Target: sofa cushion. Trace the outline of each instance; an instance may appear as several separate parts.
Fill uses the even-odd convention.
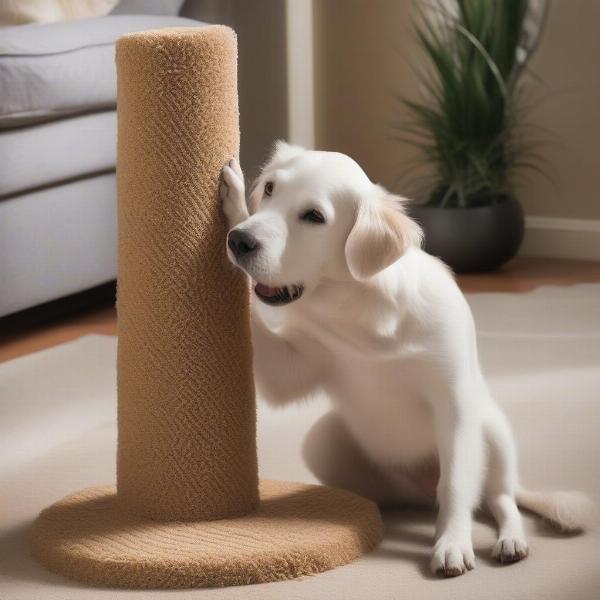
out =
[[[106,15],[114,8],[118,0],[87,0],[83,2],[66,2],[62,0],[45,0],[41,2],[37,0],[16,0],[0,2],[0,26],[10,26],[28,23],[37,23],[81,19]]]
[[[177,15],[181,9],[182,5],[184,4],[184,0],[119,0],[118,4],[112,9],[111,14],[137,14],[160,15]]]
[[[21,128],[0,131],[0,197],[65,180],[116,168],[116,112],[112,110],[103,112],[86,114]]]
[[[59,116],[80,112],[111,108],[116,105],[116,80],[114,56],[114,43],[120,37],[129,32],[173,26],[203,26],[199,21],[170,16],[126,15],[111,15],[106,17],[77,21],[46,24],[31,24],[3,29],[0,42],[0,129],[53,119]]]

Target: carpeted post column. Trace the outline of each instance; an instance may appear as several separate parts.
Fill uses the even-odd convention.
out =
[[[221,168],[239,150],[235,33],[223,26],[211,27],[168,29],[129,34],[117,44],[118,95],[119,318],[117,486],[94,487],[73,493],[39,513],[31,535],[33,554],[50,569],[93,585],[135,588],[167,588],[236,585],[280,580],[319,572],[347,563],[377,545],[383,532],[377,506],[349,492],[322,486],[265,480],[258,485],[255,430],[256,417],[248,317],[248,288],[243,276],[228,263],[225,250],[225,226],[217,195]]]
[[[213,519],[241,515],[254,509],[258,501],[254,395],[248,310],[249,290],[242,274],[228,262],[224,247],[225,230],[217,193],[221,167],[239,152],[236,43],[230,29],[218,26],[199,31],[191,28],[136,33],[121,38],[117,45],[119,131],[118,138],[119,256],[118,310],[119,324],[118,371],[119,426],[117,482],[118,498],[134,512],[158,519]]]

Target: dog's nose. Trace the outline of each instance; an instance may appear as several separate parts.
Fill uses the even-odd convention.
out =
[[[228,233],[228,245],[229,247],[236,257],[241,257],[250,255],[254,253],[259,249],[260,245],[257,239],[248,232],[243,230],[234,229]]]

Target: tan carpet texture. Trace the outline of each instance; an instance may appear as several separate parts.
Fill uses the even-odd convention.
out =
[[[72,494],[41,512],[32,529],[33,554],[48,568],[86,583],[110,587],[159,588],[236,585],[288,579],[320,572],[346,563],[377,546],[382,536],[382,521],[375,503],[338,489],[283,482],[262,482],[259,495],[256,438],[256,409],[249,324],[249,290],[245,277],[228,262],[225,250],[226,229],[217,194],[221,169],[239,150],[236,37],[232,30],[222,26],[169,29],[130,34],[117,42],[119,247],[117,387],[118,401],[117,487],[92,487]]]
[[[118,420],[119,424],[117,488],[120,501],[139,514],[159,519],[213,519],[245,514],[258,502],[254,391],[251,364],[247,285],[242,275],[229,264],[224,248],[225,226],[218,203],[218,185],[221,167],[239,151],[236,40],[230,28],[216,27],[165,29],[127,35],[117,42],[118,106],[119,281],[118,286],[119,345],[118,350]]]

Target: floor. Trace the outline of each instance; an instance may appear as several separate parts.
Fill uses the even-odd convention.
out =
[[[120,594],[113,589],[86,590],[83,586],[52,575],[33,562],[28,542],[31,521],[42,509],[65,493],[115,480],[115,337],[90,336],[16,362],[1,363],[0,402],[0,435],[0,496],[0,598],[14,600],[137,600],[131,592]],[[600,499],[600,416],[598,391],[600,387],[600,286],[596,285],[544,288],[525,294],[475,294],[470,297],[482,333],[479,346],[482,362],[492,392],[504,406],[518,441],[522,482],[533,489],[581,489]],[[387,511],[386,538],[380,548],[363,560],[319,576],[244,588],[139,592],[139,600],[271,600],[310,598],[314,600],[395,600],[402,597],[433,600],[600,600],[600,531],[578,536],[560,536],[529,514],[523,516],[532,551],[526,562],[500,567],[489,556],[496,538],[491,522],[484,517],[475,519],[473,530],[478,566],[466,576],[444,581],[430,576],[428,565],[435,528],[433,512]],[[308,431],[329,408],[326,397],[280,409],[259,401],[257,415],[258,460],[263,478],[314,482],[300,452]]]
[[[116,335],[117,331],[116,311],[111,300],[112,289],[105,287],[98,291],[86,307],[81,306],[81,301],[74,312],[64,315],[65,304],[73,303],[72,299],[61,300],[59,304],[62,309],[57,311],[55,302],[49,317],[43,314],[47,309],[27,311],[26,319],[20,316],[0,319],[0,363],[5,361],[59,344],[90,333]],[[544,285],[567,286],[585,282],[600,282],[600,263],[552,259],[518,258],[505,265],[498,273],[462,275],[457,278],[461,288],[467,293],[494,292],[524,293]]]

